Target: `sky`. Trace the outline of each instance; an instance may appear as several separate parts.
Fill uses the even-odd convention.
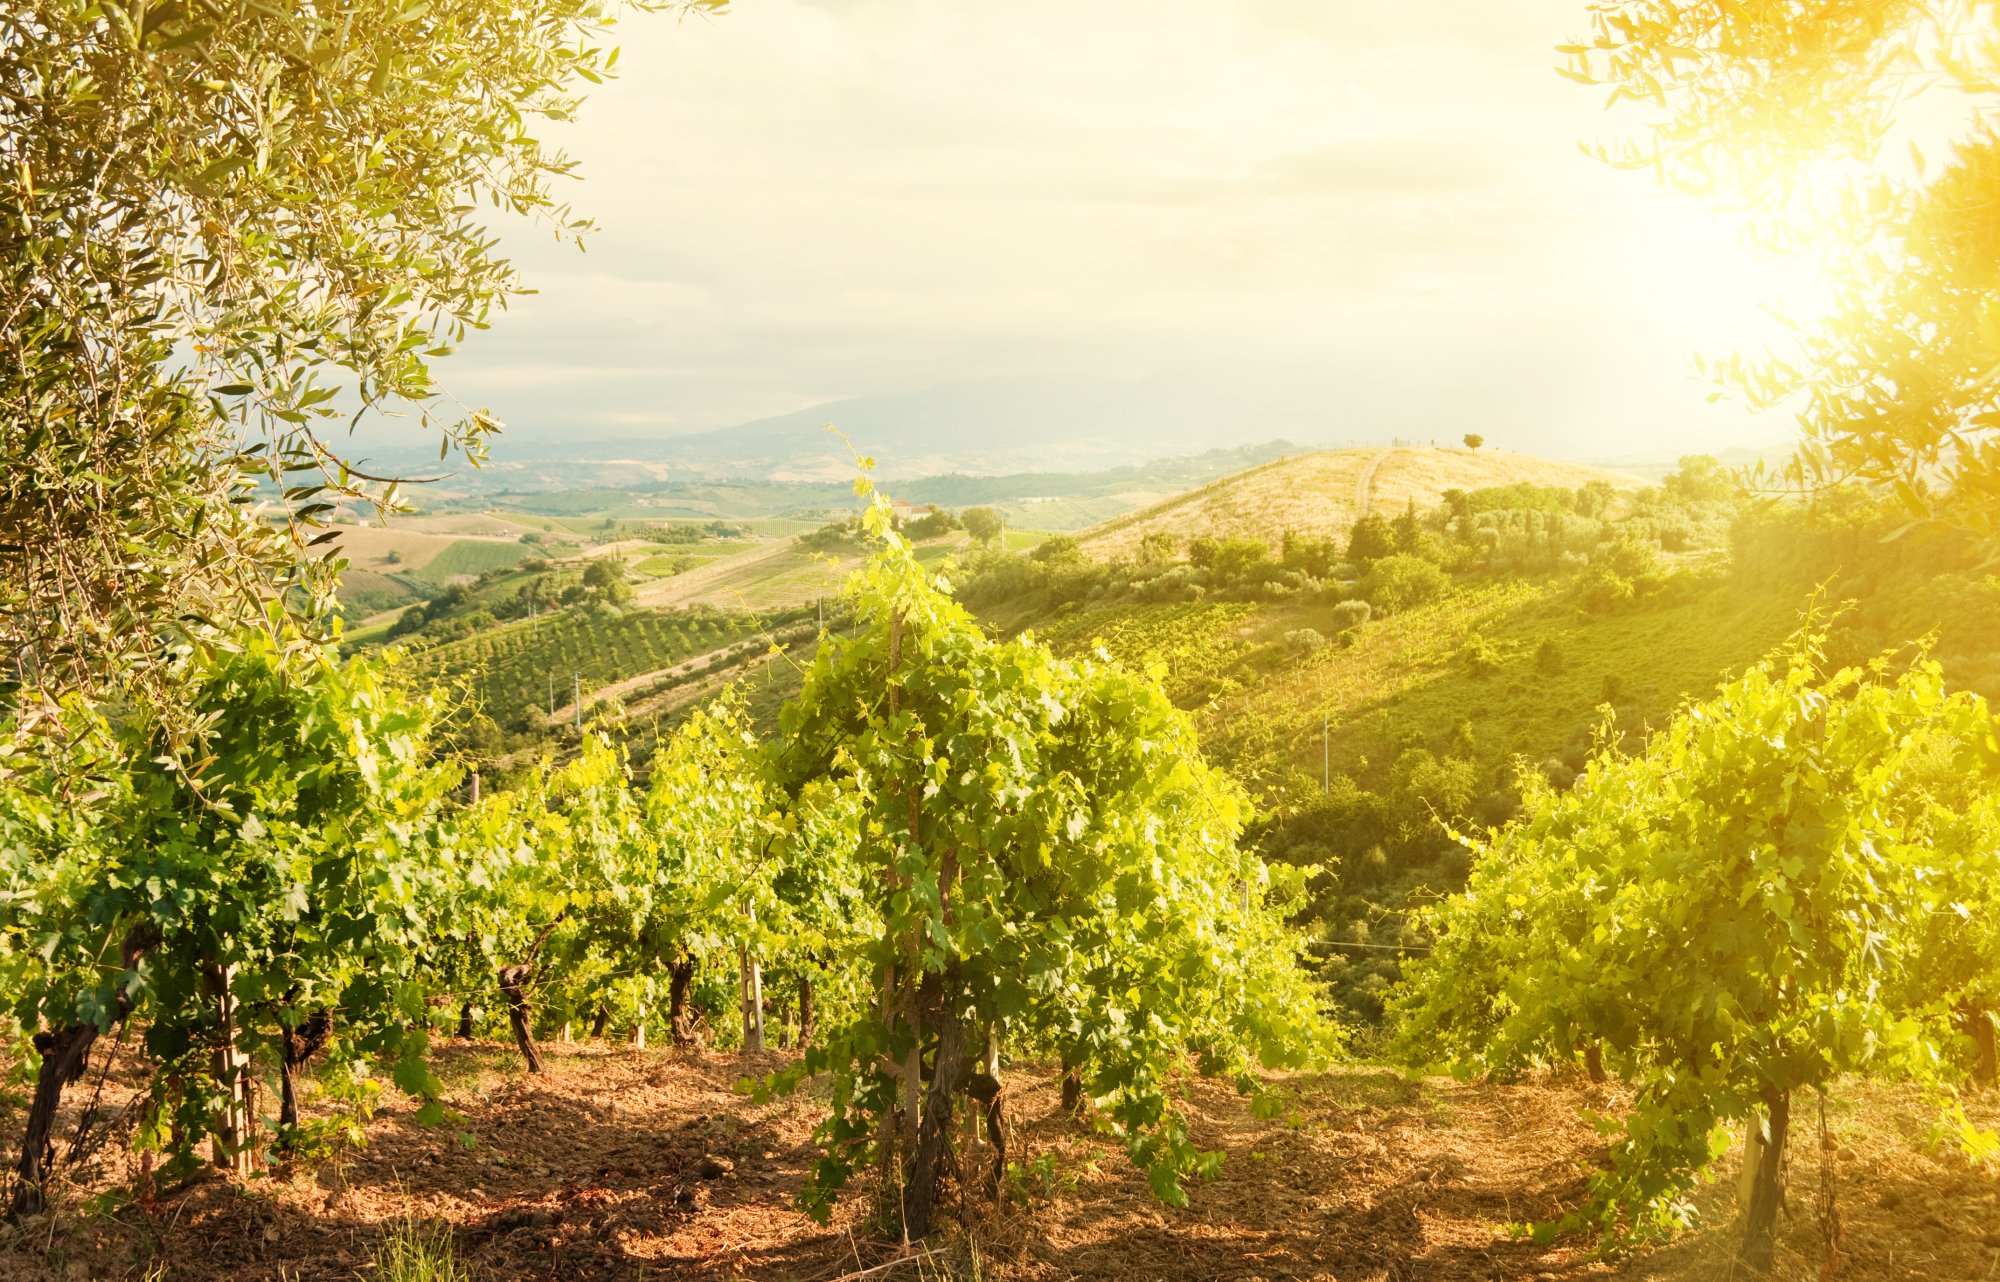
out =
[[[1583,0],[1437,0],[1423,5],[1280,0],[1009,0],[739,0],[714,18],[629,14],[615,28],[622,76],[594,92],[576,124],[542,126],[582,164],[563,194],[600,226],[583,254],[530,227],[504,226],[504,245],[535,289],[438,371],[453,394],[510,425],[503,454],[541,444],[706,431],[848,398],[1054,373],[1138,380],[1169,374],[1217,401],[1284,383],[1305,389],[1291,439],[1324,420],[1323,440],[1484,432],[1496,445],[1580,458],[1652,457],[1789,440],[1789,420],[1710,403],[1686,361],[1779,340],[1760,304],[1812,299],[1815,281],[1748,258],[1711,211],[1581,155],[1576,143],[1635,131],[1641,114],[1555,75],[1555,45],[1584,27]],[[1277,435],[1218,415],[1216,446]]]

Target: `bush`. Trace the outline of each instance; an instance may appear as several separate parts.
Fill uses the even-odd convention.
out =
[[[1284,640],[1288,648],[1298,655],[1310,655],[1327,647],[1328,643],[1327,639],[1323,634],[1312,628],[1304,628],[1284,633]]]
[[[1578,590],[1580,603],[1584,609],[1592,613],[1604,614],[1615,613],[1630,606],[1636,600],[1637,594],[1633,583],[1606,565],[1601,565],[1592,569],[1579,584]]]
[[[1450,591],[1450,578],[1434,563],[1412,554],[1396,554],[1378,560],[1361,584],[1360,595],[1376,609],[1385,614],[1395,614],[1440,599]]]
[[[1039,544],[1029,555],[1033,561],[1047,565],[1056,565],[1080,563],[1086,560],[1076,539],[1066,535],[1056,535]]]
[[[1553,638],[1544,638],[1537,649],[1535,659],[1535,670],[1542,675],[1558,675],[1563,672],[1565,665],[1560,647]]]
[[[1374,512],[1358,519],[1350,532],[1346,553],[1347,561],[1366,564],[1392,555],[1395,549],[1393,532],[1387,520]]]
[[[1348,600],[1335,605],[1331,612],[1331,623],[1336,632],[1344,632],[1361,627],[1369,621],[1372,615],[1372,608],[1367,600]]]
[[[903,528],[903,533],[912,540],[924,540],[938,537],[965,528],[959,519],[935,504],[929,504],[925,514],[908,522]]]
[[[1499,651],[1478,633],[1474,632],[1467,637],[1458,655],[1474,678],[1484,678],[1498,673],[1503,666],[1502,657]]]
[[[1233,537],[1216,544],[1210,556],[1210,565],[1218,578],[1226,582],[1246,578],[1254,570],[1268,564],[1268,547],[1261,541],[1247,538]]]

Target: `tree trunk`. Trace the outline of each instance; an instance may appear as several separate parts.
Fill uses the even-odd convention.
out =
[[[1991,1088],[2000,1077],[2000,1048],[1996,1048],[1996,1032],[1993,1014],[1983,1008],[1963,1004],[1959,1008],[1961,1030],[1975,1042],[1976,1057],[1971,1076],[1974,1084]]]
[[[473,1039],[474,1031],[474,1024],[473,1019],[474,1007],[472,1002],[466,1001],[461,1008],[457,1036],[460,1040],[469,1041]]]
[[[603,1038],[610,1014],[609,1005],[601,1005],[593,1023],[590,1036],[593,1041]]]
[[[691,954],[686,954],[681,960],[670,965],[670,1031],[674,1045],[678,1048],[687,1048],[699,1043],[693,1015],[689,1008],[689,996],[698,960]]]
[[[80,1079],[87,1070],[89,1050],[99,1034],[95,1024],[75,1024],[55,1032],[37,1033],[32,1042],[42,1057],[35,1095],[31,1106],[11,1210],[16,1217],[39,1214],[44,1206],[43,1187],[53,1168],[55,1153],[51,1135],[63,1088]]]
[[[299,1084],[308,1061],[326,1044],[331,1032],[330,1012],[323,1009],[316,1012],[300,1027],[282,1027],[281,1102],[280,1124],[281,1132],[280,1147],[289,1153],[294,1147],[293,1131],[298,1125]]]
[[[1593,1042],[1585,1049],[1585,1064],[1589,1079],[1592,1083],[1603,1084],[1609,1081],[1602,1064],[1602,1052],[1600,1044]]]
[[[996,1199],[1005,1172],[1006,1148],[1002,1126],[1004,1088],[995,1076],[988,1072],[974,1073],[968,1080],[965,1089],[967,1095],[984,1106],[986,1136],[995,1151],[991,1190]]]
[[[1065,1064],[1061,1090],[1061,1105],[1064,1112],[1073,1115],[1080,1111],[1082,1103],[1082,1086],[1079,1066]]]
[[[1766,1129],[1760,1134],[1754,1122],[1750,1138],[1762,1143],[1746,1143],[1746,1165],[1752,1162],[1741,1258],[1745,1265],[1761,1274],[1770,1272],[1777,1242],[1778,1219],[1785,1199],[1784,1174],[1789,1124],[1789,1093],[1765,1091]]]
[[[948,1009],[940,1009],[932,1014],[937,1033],[933,1074],[924,1101],[916,1145],[906,1175],[905,1212],[905,1237],[913,1242],[929,1235],[940,1181],[942,1159],[949,1145],[955,1101],[966,1071],[966,1049],[963,1025]]]
[[[796,1046],[801,1049],[811,1046],[815,1035],[816,1019],[812,981],[809,974],[802,972],[799,977],[799,1022]]]
[[[525,986],[532,976],[532,968],[525,965],[503,967],[498,973],[500,989],[507,1002],[510,1025],[530,1073],[540,1074],[545,1071],[543,1060],[532,1036],[529,1002],[525,993]]]

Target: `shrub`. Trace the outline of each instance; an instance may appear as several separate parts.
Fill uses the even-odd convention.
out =
[[[931,539],[964,528],[962,521],[936,504],[929,504],[925,514],[907,523],[903,531],[907,537],[913,540]]]
[[[1503,666],[1501,653],[1478,633],[1474,632],[1467,637],[1459,652],[1459,657],[1474,678],[1483,678],[1499,672]]]
[[[1578,590],[1580,603],[1584,609],[1592,613],[1604,614],[1615,613],[1631,605],[1636,599],[1637,594],[1633,583],[1607,566],[1601,565],[1592,569],[1579,584]]]
[[[390,564],[400,564],[404,559],[404,555],[400,550],[392,549],[388,553],[385,559]]]
[[[1332,539],[1315,538],[1288,533],[1283,536],[1281,562],[1286,569],[1298,571],[1317,579],[1326,579],[1339,554],[1339,549]]]
[[[1031,560],[1048,565],[1078,563],[1085,560],[1077,540],[1067,535],[1056,535],[1039,544],[1030,554]]]
[[[1284,642],[1296,655],[1309,655],[1327,647],[1328,643],[1327,638],[1317,630],[1310,628],[1304,628],[1284,633]]]
[[[1544,638],[1537,649],[1535,659],[1535,670],[1542,675],[1559,675],[1564,669],[1564,660],[1560,647],[1553,638]]]
[[[1173,560],[1177,542],[1171,534],[1157,531],[1144,535],[1140,543],[1140,561],[1146,564],[1160,564]]]
[[[1226,581],[1244,578],[1254,570],[1265,565],[1268,560],[1268,547],[1261,541],[1247,538],[1233,537],[1216,545],[1211,557],[1211,565],[1217,576]]]
[[[1395,614],[1440,599],[1450,591],[1450,579],[1436,564],[1412,554],[1396,554],[1378,560],[1361,584],[1360,595],[1383,614]]]
[[[1378,514],[1371,513],[1358,519],[1350,532],[1346,555],[1349,561],[1366,564],[1389,556],[1395,551],[1393,532],[1388,522]]]
[[[1348,600],[1335,605],[1331,612],[1331,624],[1336,632],[1344,632],[1361,627],[1368,622],[1372,614],[1372,607],[1367,600]]]

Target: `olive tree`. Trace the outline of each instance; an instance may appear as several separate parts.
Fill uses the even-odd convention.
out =
[[[599,44],[611,15],[591,0],[397,0],[101,4],[32,0],[0,9],[0,613],[0,649],[26,732],[52,725],[65,690],[103,694],[128,677],[176,732],[169,666],[179,640],[233,619],[261,625],[264,602],[291,584],[305,606],[337,570],[325,524],[338,500],[395,501],[394,487],[343,462],[331,436],[364,413],[413,413],[442,446],[477,459],[496,423],[481,411],[462,416],[433,381],[431,363],[522,288],[476,213],[483,204],[541,217],[565,237],[587,229],[552,193],[574,165],[540,135],[578,109],[575,85],[601,79],[616,59]],[[721,0],[635,0],[635,7],[720,8]],[[275,522],[255,504],[276,499]]]
[[[1895,491],[1914,522],[1963,528],[1990,554],[2000,550],[2000,397],[1990,373],[1997,275],[1992,210],[2000,196],[2000,140],[1989,124],[2000,95],[2000,41],[1981,6],[1957,0],[1892,0],[1863,4],[1739,4],[1705,0],[1620,0],[1592,6],[1589,35],[1565,46],[1570,77],[1658,110],[1643,140],[1598,150],[1612,164],[1653,173],[1683,191],[1752,211],[1752,242],[1778,256],[1820,255],[1835,287],[1829,313],[1801,324],[1797,353],[1760,361],[1733,357],[1707,366],[1716,380],[1757,407],[1797,407],[1807,440],[1783,475],[1811,492],[1855,478]],[[1925,156],[1915,143],[1883,153],[1898,125],[1933,125],[1949,120]]]

